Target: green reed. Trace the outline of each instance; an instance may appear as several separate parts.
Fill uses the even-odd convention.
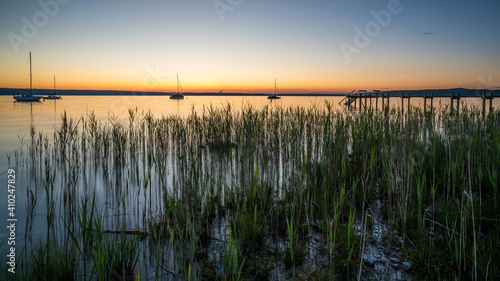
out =
[[[368,207],[380,200],[388,229],[384,242],[387,250],[401,248],[401,257],[413,261],[415,276],[430,270],[445,279],[478,277],[493,280],[498,277],[498,258],[494,254],[499,243],[499,208],[500,114],[496,109],[484,117],[478,109],[463,106],[459,114],[444,107],[426,111],[411,107],[404,112],[390,107],[380,111],[368,110],[360,112],[335,111],[329,103],[322,106],[282,108],[267,106],[259,110],[249,105],[235,111],[230,105],[219,107],[209,106],[184,118],[177,116],[156,117],[149,111],[130,110],[126,121],[113,116],[101,121],[91,112],[85,117],[72,119],[63,113],[60,125],[51,141],[33,129],[29,157],[31,165],[38,167],[34,177],[45,188],[48,199],[58,205],[47,210],[54,228],[62,217],[66,226],[62,231],[67,233],[76,248],[83,278],[95,271],[100,277],[90,275],[88,279],[109,277],[112,268],[120,262],[113,257],[121,253],[129,257],[127,274],[132,275],[141,256],[130,249],[129,240],[120,238],[123,244],[111,245],[102,234],[103,229],[138,229],[149,233],[148,239],[155,249],[154,268],[156,279],[164,276],[157,271],[165,271],[185,279],[204,278],[203,274],[230,279],[250,278],[257,268],[280,267],[283,250],[275,246],[286,244],[293,271],[308,270],[309,265],[296,262],[310,253],[304,249],[309,235],[314,234],[324,237],[330,276],[337,279],[356,278],[365,238],[355,230],[367,226]],[[201,261],[198,256],[209,248],[217,253]],[[41,205],[37,199],[29,197],[34,209]],[[267,260],[266,265],[258,264],[254,259]],[[107,214],[97,219],[98,210]],[[211,266],[218,263],[223,267]]]

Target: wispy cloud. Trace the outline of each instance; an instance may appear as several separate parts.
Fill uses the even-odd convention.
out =
[[[432,32],[424,32],[421,34],[426,35],[434,35],[434,33]]]

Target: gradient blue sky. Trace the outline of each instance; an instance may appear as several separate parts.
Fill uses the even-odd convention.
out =
[[[39,1],[17,0],[4,0],[0,4],[0,87],[22,88],[29,86],[26,68],[29,51],[33,54],[34,88],[51,88],[53,74],[57,77],[59,89],[109,89],[139,91],[174,91],[176,87],[175,73],[179,73],[184,91],[272,92],[275,77],[282,92],[341,92],[356,89],[406,89],[499,87],[500,75],[500,1],[430,1],[404,0],[398,1],[402,11],[392,15],[389,24],[371,38],[369,44],[347,58],[340,47],[342,43],[355,46],[356,27],[361,29],[374,20],[371,12],[385,10],[391,1],[379,0],[342,1],[296,0],[289,1],[238,0],[165,0],[161,1],[115,0],[40,0],[44,3],[57,3],[58,11],[43,21],[44,10]],[[23,36],[24,18],[32,23],[38,14],[41,23],[30,39]],[[237,4],[220,16],[213,3]],[[12,42],[13,34],[27,39],[15,47]]]

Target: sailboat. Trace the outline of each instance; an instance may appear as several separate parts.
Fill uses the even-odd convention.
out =
[[[279,95],[278,97],[279,92],[277,88],[276,79],[275,80],[275,90],[273,95],[269,96],[268,95],[268,99],[280,99]]]
[[[25,95],[14,95],[13,98],[17,101],[30,102],[41,101],[39,100],[43,97],[41,96],[34,96],[32,93],[32,71],[31,56],[31,52],[29,53],[30,63],[30,93]]]
[[[178,72],[177,75],[177,93],[172,94],[170,97],[170,99],[184,99],[184,94],[183,96],[180,92],[180,89],[182,89],[180,85],[179,77],[178,76]]]
[[[57,96],[56,94],[56,90],[55,75],[54,77],[54,90],[53,94],[49,94],[48,96],[43,97],[44,100],[51,99],[61,99],[61,96]]]

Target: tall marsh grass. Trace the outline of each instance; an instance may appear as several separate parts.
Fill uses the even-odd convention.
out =
[[[439,279],[478,279],[499,280],[500,212],[500,111],[494,110],[485,116],[478,109],[465,106],[458,112],[443,108],[428,111],[412,107],[404,112],[388,107],[381,111],[368,110],[356,112],[335,110],[328,103],[323,106],[282,108],[268,106],[258,110],[249,105],[237,111],[228,105],[221,108],[207,107],[200,114],[194,111],[188,117],[168,116],[156,117],[151,113],[130,109],[127,121],[111,116],[106,120],[100,120],[92,113],[75,120],[63,114],[61,125],[50,140],[34,131],[28,156],[36,178],[56,206],[52,209],[55,226],[66,225],[58,230],[68,244],[53,248],[57,257],[65,257],[74,266],[69,268],[77,279],[106,280],[114,276],[130,278],[143,278],[220,279],[233,280],[250,279],[257,273],[265,279],[274,274],[287,278],[313,270],[318,273],[318,266],[301,262],[315,258],[306,247],[311,234],[320,235],[327,263],[319,266],[333,279],[359,279],[362,266],[368,210],[379,200],[388,228],[383,239],[386,250],[399,251],[400,259],[412,262],[412,276],[425,277],[430,271]],[[31,252],[27,265],[40,264],[48,248],[42,245]],[[150,251],[142,250],[138,234],[146,235]],[[107,230],[123,233],[117,237],[103,234]],[[40,201],[32,197],[33,207],[39,207]],[[294,269],[290,276],[286,273],[290,265]],[[47,242],[54,232],[47,232]],[[144,255],[151,255],[149,264]]]

